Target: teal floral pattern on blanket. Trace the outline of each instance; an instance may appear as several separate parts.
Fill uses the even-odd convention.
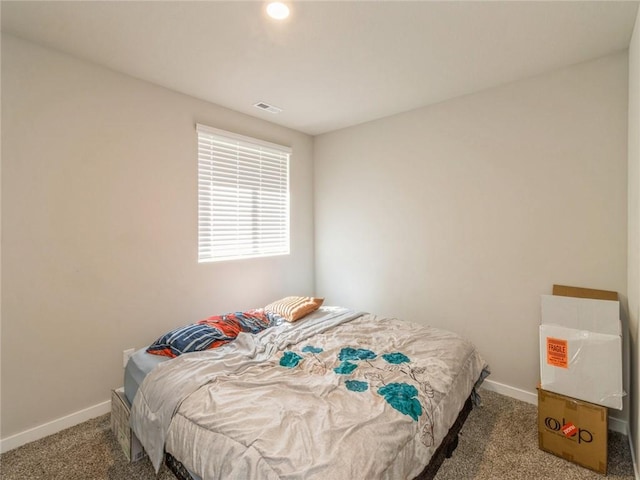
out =
[[[378,393],[383,396],[388,403],[394,408],[404,414],[410,416],[417,422],[422,412],[422,407],[419,400],[417,399],[418,391],[415,387],[406,383],[392,383],[378,388]]]
[[[363,392],[367,390],[368,390],[368,383],[366,382],[355,380],[347,380],[345,381],[345,385],[350,391],[359,392]]]
[[[394,353],[383,354],[382,356],[384,360],[391,364],[396,364],[409,363],[410,359],[405,355],[399,352],[392,352]]]
[[[334,368],[334,372],[338,374],[345,375],[347,375],[351,373],[356,369],[358,365],[349,361],[344,360],[338,367]]]
[[[297,366],[303,358],[303,357],[295,353],[296,352],[286,351],[280,360],[280,365],[289,368],[293,368]]]
[[[364,349],[357,349],[346,347],[341,350],[337,358],[342,361],[349,360],[363,360],[374,359],[376,358],[376,354],[370,350]]]
[[[370,349],[343,347],[334,359],[327,358],[321,359],[319,355],[325,352],[323,348],[307,344],[301,349],[299,354],[291,350],[285,351],[280,359],[279,365],[291,369],[300,367],[303,362],[309,362],[308,369],[311,373],[323,375],[330,371],[342,377],[355,376],[359,378],[344,379],[344,385],[349,391],[361,394],[368,392],[379,395],[395,410],[417,422],[421,431],[421,440],[427,446],[433,445],[433,403],[434,391],[428,379],[428,373],[425,367],[414,365],[409,357],[401,352],[386,352],[379,355]],[[407,381],[395,381],[400,374]]]

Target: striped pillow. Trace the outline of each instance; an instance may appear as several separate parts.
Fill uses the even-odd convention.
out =
[[[165,356],[172,358],[185,353],[201,351],[218,347],[233,340],[237,334],[228,335],[220,329],[207,324],[192,324],[169,331],[146,349],[148,353]]]
[[[265,306],[265,311],[276,313],[290,322],[294,322],[311,313],[316,310],[322,305],[324,298],[289,296]]]
[[[212,316],[196,323],[178,328],[166,333],[146,349],[148,353],[165,356],[173,358],[185,353],[196,352],[219,347],[234,340],[240,332],[245,332],[255,334],[271,326],[278,324],[281,320],[278,316],[260,309],[243,312],[238,312]]]

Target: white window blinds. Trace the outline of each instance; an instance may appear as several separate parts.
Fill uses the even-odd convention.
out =
[[[198,260],[203,262],[287,254],[289,253],[289,159],[292,149],[197,124],[198,142]]]

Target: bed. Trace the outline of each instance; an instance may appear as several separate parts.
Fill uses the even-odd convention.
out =
[[[487,366],[473,345],[451,332],[409,322],[336,307],[322,307],[294,323],[282,322],[257,333],[239,333],[235,340],[217,348],[181,355],[170,360],[140,351],[132,357],[125,374],[125,394],[132,404],[131,425],[157,472],[164,460],[180,480],[239,479],[432,479],[443,459],[455,448],[457,434],[477,397],[475,390],[488,373]]]

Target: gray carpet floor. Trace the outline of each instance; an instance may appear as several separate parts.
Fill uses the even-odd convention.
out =
[[[537,407],[485,390],[481,390],[483,405],[473,409],[463,428],[458,447],[452,458],[445,461],[435,480],[485,480],[506,479],[512,480],[604,479],[601,475],[539,450],[537,444]],[[110,430],[109,415],[105,415],[45,438],[0,455],[0,477],[5,480],[63,480],[115,479],[120,480],[176,480],[164,465],[157,478],[147,458],[129,465]],[[607,479],[635,479],[627,437],[611,432],[609,442],[609,470]]]

